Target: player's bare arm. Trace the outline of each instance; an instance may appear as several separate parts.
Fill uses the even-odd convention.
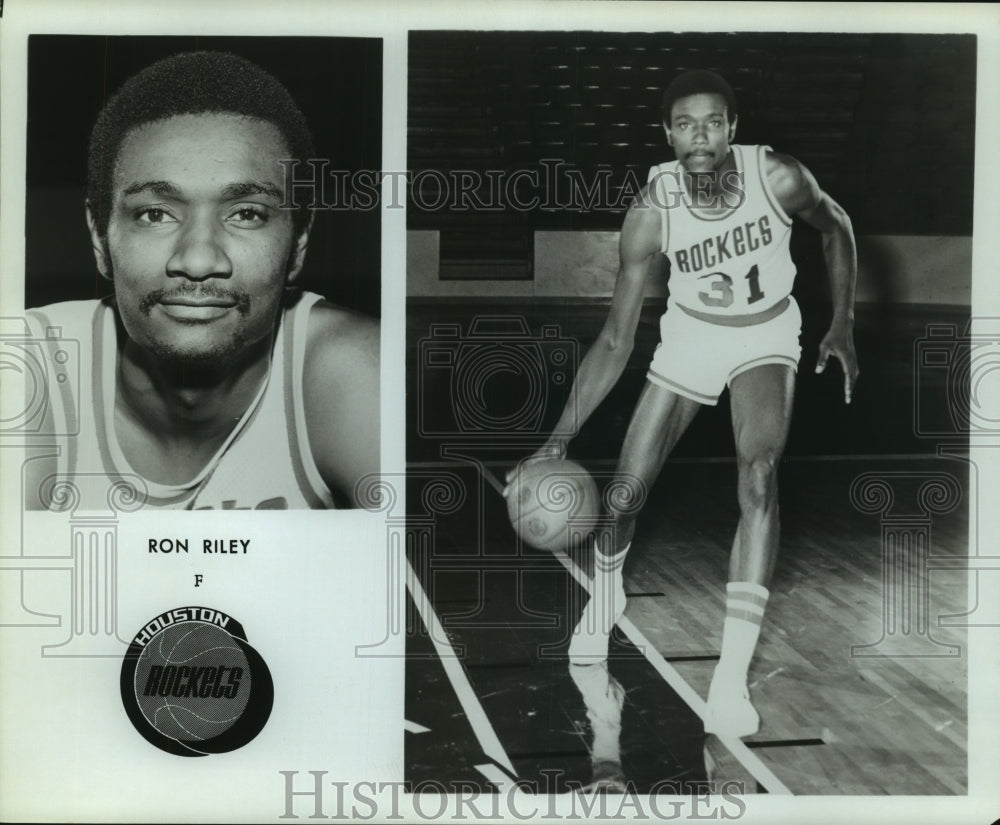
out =
[[[380,440],[379,396],[379,324],[374,320],[323,302],[313,308],[310,315],[307,355],[303,376],[303,391],[308,438],[314,459],[321,476],[330,490],[347,498],[352,506],[359,506],[355,487],[361,478],[379,472]]]
[[[822,372],[830,355],[834,355],[843,367],[845,402],[850,403],[853,389],[859,373],[853,339],[854,302],[857,273],[857,256],[850,217],[827,193],[822,190],[809,170],[793,158],[776,153],[769,153],[767,173],[772,190],[786,213],[800,218],[821,232],[823,253],[830,282],[833,302],[833,316],[830,327],[820,344],[816,372]]]
[[[641,313],[645,282],[649,271],[650,258],[660,250],[660,216],[649,202],[644,189],[630,207],[623,224],[619,244],[620,263],[610,309],[602,329],[582,360],[571,390],[571,398],[549,441],[563,455],[570,441],[619,380],[634,346],[635,333]]]
[[[660,251],[660,218],[656,209],[649,203],[647,189],[643,188],[629,208],[622,227],[619,244],[620,263],[609,313],[598,336],[586,353],[575,376],[568,402],[548,441],[531,458],[565,457],[568,444],[618,381],[633,349],[635,334],[641,312],[645,284],[649,270],[650,258]]]

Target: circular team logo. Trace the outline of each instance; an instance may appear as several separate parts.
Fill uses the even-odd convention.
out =
[[[207,607],[183,607],[163,613],[146,624],[134,638],[125,655],[120,682],[122,700],[130,720],[142,736],[158,748],[177,755],[192,756],[229,752],[247,744],[264,728],[273,704],[273,684],[266,663],[247,641],[244,629],[233,617]]]

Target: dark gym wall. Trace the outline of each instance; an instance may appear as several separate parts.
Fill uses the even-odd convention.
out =
[[[839,366],[833,362],[824,376],[813,376],[817,346],[829,320],[829,298],[818,234],[797,221],[792,250],[799,272],[794,293],[803,309],[803,350],[788,455],[932,452],[947,428],[961,443],[961,370],[922,370],[917,360],[931,324],[944,325],[953,336],[933,342],[953,364],[966,359],[970,296],[977,40],[971,35],[849,34],[630,34],[583,32],[418,32],[410,35],[408,155],[411,171],[499,170],[504,175],[556,161],[587,176],[605,168],[614,181],[645,180],[649,165],[673,158],[661,127],[661,90],[677,72],[689,68],[713,68],[729,78],[739,101],[738,143],[764,143],[799,158],[851,216],[858,241],[861,276],[856,335],[862,374],[852,406],[844,407]],[[472,318],[506,313],[523,319],[532,337],[554,324],[584,352],[603,322],[617,266],[616,240],[625,208],[426,209],[411,199],[408,220],[408,324],[409,451],[411,458],[436,458],[443,440],[416,431],[420,399],[449,399],[446,371],[423,369],[420,349],[433,339],[432,325],[452,321],[466,336]],[[664,277],[647,300],[627,374],[573,443],[580,456],[605,460],[615,455],[658,337],[655,321],[663,309]],[[678,456],[731,456],[726,397],[718,407],[705,409],[679,447]],[[518,387],[484,382],[483,398],[510,406]],[[934,438],[922,431],[917,416],[942,422]],[[560,393],[548,387],[543,395],[558,408]],[[552,266],[564,269],[553,282]]]

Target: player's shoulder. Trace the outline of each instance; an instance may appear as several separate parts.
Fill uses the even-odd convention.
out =
[[[803,209],[815,204],[819,191],[815,178],[803,164],[791,155],[766,149],[764,161],[764,170],[768,185],[782,207],[790,214],[794,214]]]
[[[651,182],[644,186],[632,197],[627,210],[625,220],[625,227],[631,226],[634,230],[651,231],[658,236],[661,217],[657,208],[659,199],[655,189],[655,185]]]
[[[628,206],[629,211],[636,211],[645,210],[654,205],[654,184],[651,182],[643,186],[631,199]]]
[[[764,172],[772,189],[777,195],[783,190],[790,190],[808,184],[810,177],[809,172],[803,164],[791,155],[766,148],[764,155]]]
[[[764,171],[773,187],[775,182],[786,179],[793,180],[801,176],[803,167],[799,161],[790,154],[776,151],[768,147],[764,152]]]
[[[644,258],[660,248],[661,226],[662,217],[656,203],[656,196],[652,189],[652,184],[647,184],[633,197],[626,213],[621,232],[621,244],[623,253],[627,253],[627,257]]]
[[[674,160],[654,165],[650,168],[646,183],[632,199],[629,208],[642,209],[647,209],[651,207],[668,208],[671,204],[670,197],[678,188],[682,171],[678,161]]]
[[[33,317],[66,318],[91,317],[100,307],[109,305],[108,299],[88,299],[84,300],[74,300],[51,303],[38,307],[29,308],[26,312]]]
[[[321,300],[310,308],[303,379],[303,399],[307,433],[314,462],[328,488],[354,501],[354,490],[361,479],[379,470],[379,323],[374,319]]]
[[[308,321],[306,351],[306,371],[310,373],[364,369],[365,365],[378,367],[380,324],[371,317],[320,299],[311,307]]]
[[[88,335],[93,326],[95,314],[104,311],[110,304],[109,299],[93,299],[58,302],[28,309],[24,314],[31,334],[45,338],[62,337],[77,338],[84,335]]]

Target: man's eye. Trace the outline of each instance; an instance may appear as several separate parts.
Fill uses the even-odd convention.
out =
[[[152,225],[158,225],[166,223],[173,222],[174,218],[165,210],[161,208],[151,207],[138,210],[135,214],[136,221],[141,224]]]
[[[242,207],[231,213],[230,220],[241,225],[250,226],[263,225],[268,221],[269,216],[265,210],[252,207]]]

